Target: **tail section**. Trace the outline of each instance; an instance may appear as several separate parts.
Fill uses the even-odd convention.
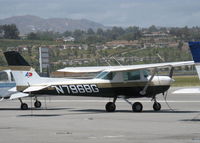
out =
[[[191,51],[193,59],[195,63],[195,66],[200,80],[200,42],[189,42],[190,51]]]
[[[30,66],[28,63],[18,52],[14,51],[7,51],[9,52],[4,52],[5,57],[9,66]]]
[[[41,78],[36,72],[33,68],[31,68],[27,61],[17,52],[15,51],[7,51],[9,52],[5,52],[4,54],[8,64],[10,67],[12,71],[13,76],[15,80],[17,88],[18,91],[22,91],[31,85],[35,84],[39,84],[41,82]]]

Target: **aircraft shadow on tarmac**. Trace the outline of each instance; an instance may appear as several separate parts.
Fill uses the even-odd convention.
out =
[[[200,111],[175,111],[167,110],[155,111],[157,112],[150,110],[145,110],[141,112],[133,112],[130,110],[117,110],[114,112],[113,113],[133,113],[131,114],[136,113],[200,113]],[[111,113],[113,112],[106,112],[106,111],[102,109],[103,110],[99,109],[80,109],[82,110],[78,109],[80,110],[78,110],[74,109],[70,111],[77,112],[86,112],[101,113]]]
[[[63,116],[60,114],[36,114],[32,113],[32,114],[19,115],[16,117],[50,117]]]
[[[10,111],[14,110],[21,111],[29,111],[34,110],[32,111],[41,110],[70,110],[74,108],[37,108],[39,109],[34,108],[30,108],[27,110],[22,110],[18,108],[0,108],[0,111],[9,110],[7,111],[11,110]]]
[[[117,110],[114,112],[107,112],[103,109],[84,109],[66,108],[57,108],[51,107],[53,108],[39,108],[41,109],[30,108],[24,112],[25,111],[22,111],[23,115],[17,115],[17,117],[55,117],[62,116],[73,115],[90,114],[103,114],[108,113],[106,114],[121,113],[139,114],[145,113],[164,114],[162,113],[171,114],[188,113],[199,113],[200,115],[200,111],[185,111],[187,110],[181,111],[176,111],[178,110],[173,111],[169,109],[167,109],[155,112],[156,111],[150,110],[143,110],[142,112],[136,113],[138,112],[133,112],[130,110]],[[21,111],[21,109],[17,108],[0,108],[0,111]],[[58,114],[52,113],[46,113],[36,112],[39,111],[46,111],[44,110],[49,111],[64,111],[61,113],[59,112]],[[180,121],[200,121],[200,119],[184,119]],[[26,113],[28,114],[23,114]],[[68,112],[65,112],[66,111]]]
[[[179,120],[181,121],[194,122],[200,122],[200,119],[182,119],[184,120]]]
[[[40,111],[44,110],[45,112],[45,110],[50,111],[62,110],[66,110],[72,112],[85,112],[100,113],[200,113],[200,111],[190,111],[192,110],[188,111],[184,110],[183,111],[179,110],[175,110],[173,111],[169,109],[162,110],[160,111],[156,111],[156,112],[152,110],[144,110],[141,112],[133,112],[130,110],[117,110],[114,112],[107,112],[103,109],[83,109],[67,108],[64,107],[60,108],[55,107],[47,108],[43,107],[45,108],[40,108],[38,109],[34,108],[30,108],[27,110],[22,110],[18,108],[0,108],[0,111],[4,111],[9,110],[7,111],[11,110],[10,111],[14,110],[19,111]]]

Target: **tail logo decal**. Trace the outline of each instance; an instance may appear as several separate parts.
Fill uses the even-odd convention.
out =
[[[34,74],[31,72],[27,72],[25,75],[25,77],[29,77],[28,78],[32,76]]]

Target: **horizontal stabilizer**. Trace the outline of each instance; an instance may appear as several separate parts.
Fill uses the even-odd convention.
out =
[[[10,89],[7,91],[13,92],[17,92],[17,91],[16,87],[14,87]]]
[[[183,89],[180,89],[173,92],[173,94],[200,94],[200,88],[187,88]]]
[[[17,93],[12,94],[9,99],[12,99],[10,100],[15,99],[26,97],[30,96],[29,95],[29,94],[17,92]]]
[[[23,92],[27,93],[30,92],[38,91],[46,88],[50,86],[48,85],[46,86],[31,86],[25,89]]]

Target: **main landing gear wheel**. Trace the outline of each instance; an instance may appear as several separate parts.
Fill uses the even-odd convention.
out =
[[[132,110],[135,112],[141,112],[143,108],[143,105],[139,102],[135,102],[132,106]]]
[[[41,106],[41,102],[37,100],[36,100],[34,104],[35,108],[40,108]]]
[[[154,111],[160,111],[161,107],[161,104],[157,102],[154,102],[153,107]]]
[[[21,106],[22,111],[23,110],[27,110],[28,109],[28,105],[26,103],[22,103]]]
[[[116,108],[116,107],[115,103],[111,102],[108,102],[105,107],[107,112],[114,112]]]

